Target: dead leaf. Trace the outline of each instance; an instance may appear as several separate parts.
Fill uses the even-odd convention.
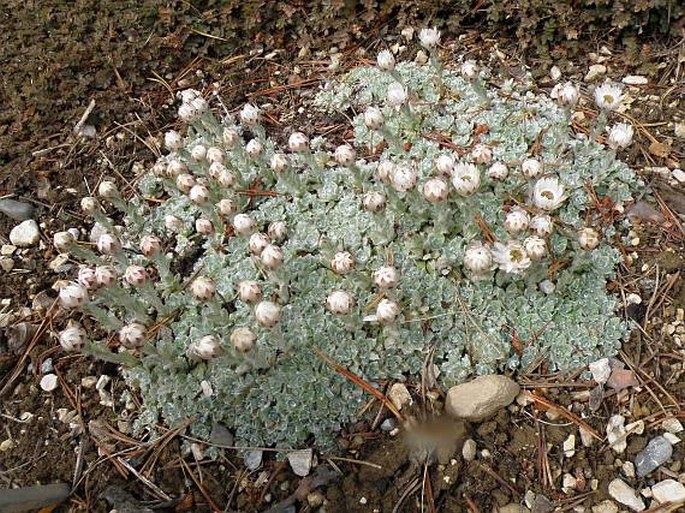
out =
[[[629,387],[640,385],[633,371],[629,369],[614,369],[611,374],[606,384],[609,387],[617,391],[619,391]]]
[[[661,158],[665,158],[669,156],[671,149],[670,145],[655,141],[650,144],[648,149],[649,153],[654,156]]]

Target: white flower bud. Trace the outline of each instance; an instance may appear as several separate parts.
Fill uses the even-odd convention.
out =
[[[599,235],[597,231],[590,227],[586,227],[579,230],[577,234],[579,244],[583,249],[590,250],[595,249],[599,245],[600,241]]]
[[[388,86],[386,96],[386,100],[388,104],[393,107],[399,107],[403,105],[407,100],[407,92],[405,87],[401,83],[397,82],[393,82]]]
[[[256,336],[253,331],[245,327],[240,327],[232,331],[230,339],[233,346],[237,351],[244,353],[251,351],[254,347],[256,342]]]
[[[241,213],[236,215],[233,220],[233,227],[236,233],[240,235],[245,236],[250,235],[255,229],[256,224],[254,220],[250,215]]]
[[[491,165],[487,172],[487,176],[493,179],[501,180],[505,179],[508,175],[508,169],[506,165],[500,162],[496,162]]]
[[[482,164],[487,165],[491,163],[493,157],[491,148],[486,145],[482,144],[478,144],[474,146],[471,152],[471,156],[473,160],[476,164]]]
[[[245,104],[243,108],[240,113],[240,118],[242,124],[249,126],[253,126],[260,122],[261,112],[259,108],[251,104]]]
[[[231,187],[235,184],[236,180],[235,175],[231,171],[224,167],[219,173],[216,179],[220,185],[227,188]]]
[[[162,247],[162,241],[157,237],[153,235],[146,235],[141,239],[140,244],[140,249],[143,255],[149,258],[155,256],[161,251]]]
[[[271,223],[268,227],[267,232],[270,238],[274,241],[279,243],[285,240],[288,235],[288,231],[286,223],[282,221],[276,221]]]
[[[222,134],[222,138],[224,145],[227,149],[231,149],[235,147],[235,146],[240,140],[240,136],[237,131],[231,128],[225,128]]]
[[[68,253],[70,248],[75,241],[74,236],[70,232],[66,231],[56,232],[53,236],[53,244],[56,249],[61,253]]]
[[[530,222],[529,227],[537,236],[541,237],[545,237],[551,234],[553,230],[553,223],[551,217],[548,215],[537,215],[532,217]]]
[[[222,172],[227,171],[227,168],[220,162],[214,162],[209,166],[208,173],[209,177],[217,181]]]
[[[172,232],[177,233],[181,231],[184,225],[182,220],[176,216],[169,214],[165,216],[165,225],[166,229]]]
[[[207,150],[206,157],[207,161],[213,164],[216,163],[223,163],[225,156],[223,152],[220,148],[216,147],[211,147]]]
[[[79,269],[78,273],[77,278],[78,283],[85,287],[86,289],[90,289],[94,288],[97,284],[97,280],[95,268],[84,266]]]
[[[191,106],[195,110],[197,117],[203,114],[209,110],[209,106],[206,100],[202,97],[198,96],[191,101]]]
[[[375,107],[368,107],[364,113],[364,123],[367,128],[371,130],[378,130],[383,126],[384,122],[384,116],[382,112],[379,108]]]
[[[543,280],[543,281],[539,283],[538,287],[543,293],[548,295],[553,293],[554,292],[556,287],[554,283],[549,280]]]
[[[614,111],[619,107],[623,99],[622,90],[619,85],[609,82],[605,82],[605,83],[596,88],[594,92],[594,98],[597,105],[600,109],[608,111]]]
[[[631,144],[633,137],[634,131],[631,125],[624,123],[616,123],[610,130],[607,142],[612,149],[616,150],[625,148]]]
[[[103,233],[98,239],[96,245],[99,252],[104,255],[113,255],[117,253],[121,250],[121,244],[118,238],[114,235],[107,233]]]
[[[167,175],[169,178],[174,179],[180,175],[187,173],[187,166],[182,162],[178,160],[173,160],[168,163],[166,170]]]
[[[129,265],[126,269],[124,275],[124,279],[129,285],[134,286],[140,286],[145,282],[147,278],[147,274],[145,268],[141,266],[137,265]]]
[[[88,215],[92,215],[98,208],[98,203],[96,199],[92,197],[83,197],[80,202],[80,207],[84,214]]]
[[[103,180],[98,187],[98,192],[99,196],[103,198],[110,199],[117,197],[119,195],[119,191],[116,185],[113,181],[109,180]]]
[[[478,169],[475,165],[468,163],[458,163],[453,167],[452,178],[452,183],[458,194],[465,196],[475,193],[480,185],[480,173]]]
[[[471,272],[475,274],[482,274],[492,270],[493,268],[493,257],[490,250],[480,242],[475,242],[466,249],[463,261],[464,267]]]
[[[376,173],[381,183],[388,185],[391,182],[391,178],[394,172],[395,168],[394,163],[388,160],[383,160],[378,163],[376,170]]]
[[[183,121],[189,123],[193,122],[197,117],[198,113],[195,109],[192,104],[188,103],[182,103],[178,109],[178,117]]]
[[[339,275],[343,275],[347,274],[353,270],[355,266],[355,260],[352,254],[346,251],[341,252],[337,252],[331,261],[330,265],[333,272]]]
[[[167,165],[168,165],[166,161],[159,160],[152,166],[151,171],[154,176],[161,178],[167,177]]]
[[[104,287],[110,286],[115,283],[118,277],[116,269],[110,265],[103,265],[101,266],[96,266],[95,271],[95,277],[97,285]]]
[[[246,151],[251,158],[256,158],[262,154],[263,150],[263,145],[259,140],[255,139],[251,139],[246,146]]]
[[[268,236],[264,233],[256,232],[251,235],[249,239],[248,246],[253,255],[260,256],[264,248],[270,244],[270,240]]]
[[[237,205],[234,199],[226,198],[219,201],[216,205],[217,209],[222,217],[229,217],[234,214],[237,210]]]
[[[347,315],[351,311],[355,304],[354,298],[347,292],[342,290],[333,290],[328,296],[326,302],[326,307],[332,314],[337,316],[342,315]]]
[[[523,232],[528,228],[530,221],[530,216],[524,209],[518,206],[513,206],[510,211],[506,214],[504,222],[504,227],[506,231],[512,234],[517,234]]]
[[[197,162],[204,161],[206,158],[207,153],[207,149],[204,145],[198,144],[191,149],[190,155],[193,160]]]
[[[547,250],[546,243],[544,239],[536,235],[532,235],[523,240],[523,246],[526,252],[532,261],[539,260],[546,256]]]
[[[201,302],[206,302],[213,298],[216,292],[216,287],[214,283],[210,278],[204,276],[196,277],[191,284],[190,289],[192,296],[197,300]]]
[[[394,322],[399,314],[400,310],[396,302],[384,298],[380,302],[377,307],[376,312],[376,318],[380,324],[388,324]]]
[[[570,82],[566,82],[565,84],[557,84],[553,89],[550,96],[557,101],[561,107],[567,108],[571,108],[575,106],[580,98],[580,94],[577,88]]]
[[[394,189],[399,192],[407,192],[413,189],[416,185],[418,177],[418,173],[413,167],[407,166],[398,166],[393,169],[391,176],[391,184]]]
[[[261,253],[260,257],[263,264],[266,268],[270,270],[274,270],[279,267],[283,264],[283,255],[282,251],[279,247],[272,244],[268,244]]]
[[[189,197],[192,202],[198,205],[204,205],[208,203],[209,199],[209,191],[207,187],[201,184],[197,184],[192,187],[189,192]]]
[[[188,193],[194,187],[196,183],[195,179],[191,174],[182,173],[177,176],[175,180],[176,186],[179,190],[184,193]]]
[[[215,229],[212,222],[206,218],[201,217],[195,220],[195,231],[200,234],[205,235],[210,235],[214,233]]]
[[[435,28],[424,28],[420,30],[419,35],[419,40],[421,45],[425,48],[429,50],[433,49],[438,45],[440,41],[441,33]]]
[[[222,351],[219,340],[214,335],[207,335],[191,343],[188,352],[191,357],[197,358],[203,360],[209,360],[217,357],[221,355]]]
[[[238,283],[237,288],[237,293],[240,300],[246,303],[250,304],[255,303],[261,300],[262,296],[262,292],[260,286],[256,281],[250,280],[245,280]]]
[[[183,138],[178,132],[174,130],[169,130],[171,131],[166,132],[164,140],[166,148],[170,151],[177,151],[183,147]]]
[[[377,64],[380,69],[384,71],[393,71],[395,68],[395,61],[394,57],[390,51],[386,49],[378,53],[377,58]]]
[[[59,341],[62,348],[67,352],[77,352],[82,350],[85,346],[87,342],[87,333],[80,325],[74,324],[59,333]]]
[[[255,308],[255,318],[259,324],[265,327],[272,327],[276,325],[280,319],[281,315],[281,309],[279,305],[271,301],[260,301]]]
[[[71,282],[59,290],[59,301],[61,306],[65,309],[74,309],[79,308],[85,304],[88,300],[88,290],[82,285],[76,282]]]
[[[422,189],[423,196],[431,203],[437,204],[446,200],[448,196],[448,185],[442,179],[436,178],[427,180]]]
[[[441,155],[436,158],[435,163],[435,167],[438,172],[442,174],[447,176],[451,176],[455,163],[452,157],[448,155]]]
[[[288,146],[291,152],[303,152],[308,151],[309,147],[309,141],[306,135],[301,132],[293,132],[290,136],[288,142]]]
[[[478,78],[479,74],[479,69],[477,64],[472,60],[467,60],[461,65],[460,72],[463,78],[469,81],[472,81]]]
[[[180,98],[183,103],[190,103],[197,97],[201,96],[201,93],[197,90],[190,88],[181,91],[177,93],[177,97]]]
[[[397,271],[394,267],[388,266],[383,266],[373,272],[373,280],[375,285],[380,289],[385,290],[394,288],[398,285],[399,279]]]
[[[122,327],[119,331],[119,340],[122,345],[127,348],[132,349],[138,348],[142,346],[146,339],[146,328],[142,323],[134,322]]]
[[[363,197],[363,206],[365,210],[372,213],[376,213],[381,211],[385,208],[386,204],[386,198],[384,193],[377,191],[370,191],[365,193]]]
[[[345,167],[349,167],[355,164],[356,158],[356,153],[353,147],[348,144],[337,146],[334,154],[334,158],[338,164]]]
[[[286,155],[279,153],[275,153],[272,157],[270,161],[270,166],[273,171],[278,174],[283,173],[287,169],[289,164],[288,159]]]
[[[541,174],[543,170],[543,167],[539,160],[532,158],[526,158],[522,163],[521,168],[523,173],[525,177],[529,178],[533,178]]]

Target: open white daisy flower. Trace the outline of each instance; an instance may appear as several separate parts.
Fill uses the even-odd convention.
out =
[[[515,240],[509,240],[506,244],[499,242],[494,243],[492,252],[493,260],[501,270],[508,273],[517,274],[527,269],[531,264],[531,260],[524,248],[522,244]]]
[[[536,181],[533,192],[533,201],[536,207],[548,211],[552,211],[561,206],[567,197],[564,187],[557,177],[544,177]]]
[[[594,92],[594,96],[595,102],[599,108],[608,111],[614,111],[619,107],[623,99],[622,91],[621,87],[614,83],[610,82],[605,82],[605,83],[597,87]]]
[[[466,163],[459,163],[454,166],[452,173],[452,182],[457,192],[461,195],[466,196],[474,193],[480,187],[480,171],[474,164]]]

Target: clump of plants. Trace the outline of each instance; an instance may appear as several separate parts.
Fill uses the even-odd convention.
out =
[[[628,327],[615,313],[616,300],[605,290],[619,260],[617,226],[623,206],[641,184],[615,153],[632,142],[632,127],[619,123],[604,131],[621,99],[621,88],[608,82],[593,91],[599,114],[591,134],[575,133],[569,124],[580,95],[574,84],[559,84],[549,97],[533,90],[531,82],[495,79],[472,60],[448,68],[438,59],[439,31],[425,28],[420,34],[426,63],[397,62],[390,51],[379,52],[376,66],[358,68],[320,90],[314,106],[350,117],[353,135],[305,133],[293,126],[285,148],[264,128],[260,107],[250,103],[220,119],[199,91],[182,91],[178,114],[188,129],[165,134],[166,153],[140,179],[140,195],[124,199],[113,181],[102,181],[96,198],[83,198],[82,207],[101,231],[95,249],[76,243],[65,233],[54,242],[85,261],[76,280],[60,290],[61,305],[94,319],[106,335],[94,340],[76,320],[58,336],[65,350],[83,350],[122,362],[127,381],[139,389],[145,402],[137,424],[140,428],[162,420],[171,426],[192,417],[194,434],[207,437],[214,422],[233,428],[239,444],[297,446],[313,435],[319,445],[327,445],[341,425],[356,418],[367,400],[362,391],[326,366],[321,353],[367,381],[403,380],[428,368],[445,387],[475,375],[542,364],[550,371],[572,369],[617,351]],[[117,226],[109,212],[123,212],[123,223]]]

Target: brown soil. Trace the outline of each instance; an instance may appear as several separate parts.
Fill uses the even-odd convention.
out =
[[[685,305],[685,282],[678,278],[685,268],[682,230],[668,209],[685,215],[685,195],[653,174],[644,175],[664,201],[656,207],[667,217],[659,226],[645,222],[635,230],[640,245],[626,248],[626,254],[638,252],[635,261],[623,269],[614,286],[625,294],[638,292],[646,303],[626,312],[643,326],[624,347],[621,360],[637,369],[642,386],[618,393],[607,391],[596,411],[589,408],[592,385],[575,374],[548,376],[540,372],[519,377],[523,387],[572,412],[603,436],[608,418],[618,412],[647,422],[645,434],[632,436],[626,453],[617,456],[603,442],[586,449],[577,441],[575,456],[565,458],[560,444],[579,429],[574,423],[536,405],[515,405],[478,426],[430,421],[423,428],[447,445],[426,461],[402,435],[392,436],[366,425],[352,427],[341,439],[341,456],[356,463],[319,455],[320,467],[328,469],[302,481],[270,452],[259,470],[249,473],[236,452],[222,451],[216,461],[198,460],[181,449],[183,430],[160,426],[163,443],[131,439],[126,405],[116,401],[126,389],[115,366],[58,352],[51,335],[66,322],[50,308],[54,280],[68,278],[74,267],[55,272],[48,266],[55,256],[50,234],[70,226],[87,230],[77,204],[107,174],[128,185],[135,177],[135,163],[149,165],[159,144],[157,138],[173,121],[172,92],[189,86],[207,90],[217,81],[221,96],[235,108],[249,95],[268,97],[277,107],[273,118],[310,98],[327,66],[327,39],[308,37],[311,54],[300,57],[297,36],[280,33],[256,36],[264,52],[248,46],[237,48],[207,35],[222,21],[183,2],[129,1],[27,2],[7,0],[0,24],[0,42],[4,52],[3,106],[0,116],[0,193],[35,205],[43,236],[41,246],[13,254],[14,270],[1,274],[0,297],[10,299],[1,312],[13,315],[0,334],[0,386],[5,387],[0,414],[0,439],[6,441],[0,462],[0,488],[61,481],[75,485],[69,499],[58,511],[110,511],[106,498],[130,503],[135,512],[150,504],[158,511],[285,511],[293,503],[302,511],[322,511],[316,503],[323,496],[326,512],[408,511],[486,512],[509,503],[521,503],[527,489],[544,495],[557,506],[593,505],[607,498],[607,483],[620,475],[618,459],[630,462],[655,433],[667,410],[684,419],[683,352],[667,329]],[[580,42],[587,51],[570,61],[562,43],[551,53],[566,75],[580,80],[596,54],[605,57],[611,75],[644,74],[650,79],[630,113],[642,126],[628,160],[637,170],[648,166],[683,167],[683,139],[674,138],[672,122],[682,115],[683,81],[682,50],[673,40],[644,37],[625,45],[607,36]],[[462,29],[462,49],[488,60],[495,45],[500,50],[499,71],[514,73],[524,64],[536,70],[543,88],[552,85],[543,77],[553,62],[519,54],[516,41],[470,27]],[[360,49],[375,49],[388,27],[337,27],[350,36],[336,39],[346,67],[360,60]],[[92,99],[97,104],[88,121],[97,128],[96,138],[77,138],[72,129]],[[44,393],[38,385],[46,359],[52,359],[60,384],[54,392]],[[465,438],[475,439],[479,454],[473,462],[463,462],[460,449]],[[104,390],[116,399],[110,406],[87,378],[112,377]],[[683,448],[677,446],[664,477],[682,472]],[[0,244],[17,222],[0,213]],[[561,475],[574,474],[579,484],[569,493],[561,492]],[[28,336],[12,338],[10,331],[23,321],[29,328]],[[131,392],[132,408],[139,407],[140,400]]]

